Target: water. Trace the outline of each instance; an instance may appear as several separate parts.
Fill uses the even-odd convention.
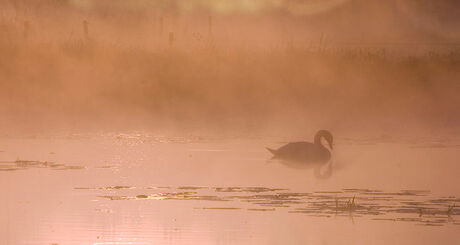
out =
[[[205,137],[169,137],[141,133],[111,134],[16,138],[0,137],[0,244],[229,244],[456,244],[460,242],[460,190],[457,185],[459,176],[458,165],[459,140],[442,138],[396,139],[389,137],[374,139],[336,139],[330,171],[324,165],[315,175],[315,169],[301,168],[275,161],[270,161],[270,153],[265,150],[265,146],[276,148],[287,142],[286,138],[269,137],[251,138]]]

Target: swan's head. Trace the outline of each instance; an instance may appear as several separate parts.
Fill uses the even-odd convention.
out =
[[[331,150],[333,149],[333,137],[330,131],[326,130],[321,130],[317,132],[315,136],[315,142],[321,143],[320,142],[322,137],[323,138],[324,138],[328,144]]]

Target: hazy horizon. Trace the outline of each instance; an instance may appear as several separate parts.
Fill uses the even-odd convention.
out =
[[[0,131],[39,132],[58,130],[106,130],[111,129],[135,130],[230,131],[267,133],[312,132],[319,128],[329,128],[345,132],[365,131],[374,135],[415,132],[431,134],[437,131],[454,132],[460,119],[456,112],[458,108],[459,48],[460,33],[456,27],[460,20],[453,10],[459,5],[456,1],[373,1],[351,0],[309,1],[266,0],[216,1],[197,0],[193,1],[48,1],[2,1],[0,15],[0,84],[1,106]]]
[[[412,245],[459,244],[460,208],[459,170],[460,130],[460,0],[0,0],[0,198],[0,245],[176,245],[331,244],[374,245],[403,244]]]

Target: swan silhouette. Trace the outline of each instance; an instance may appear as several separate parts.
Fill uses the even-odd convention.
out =
[[[330,149],[333,150],[333,137],[331,133],[327,130],[319,130],[316,134],[314,138],[314,143],[308,142],[295,142],[289,143],[276,150],[268,148],[265,148],[273,154],[273,159],[287,160],[292,161],[306,163],[312,163],[323,164],[328,162],[331,158],[331,152],[321,143],[321,139],[324,138],[328,144]]]
[[[319,179],[329,179],[332,175],[332,169],[331,152],[321,142],[323,137],[326,141],[330,149],[333,150],[333,136],[328,130],[319,130],[314,137],[314,143],[308,142],[295,142],[289,143],[276,150],[268,148],[265,148],[273,154],[272,160],[281,160],[282,164],[288,167],[298,169],[313,168],[315,177]],[[324,172],[321,171],[322,166],[329,161],[330,163]]]

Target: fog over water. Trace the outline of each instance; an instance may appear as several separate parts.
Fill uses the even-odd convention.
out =
[[[4,201],[0,202],[0,245],[25,244],[434,244],[457,244],[460,209],[459,168],[460,126],[460,3],[455,0],[131,0],[0,0],[0,196]],[[306,158],[318,153],[325,162],[317,165],[272,158],[278,148],[296,141],[314,142],[300,144],[308,148]],[[321,137],[314,135],[321,129],[330,130]]]
[[[142,129],[172,127],[202,130],[208,128],[257,131],[288,128],[303,131],[324,127],[341,130],[366,129],[388,132],[402,128],[436,130],[458,125],[458,57],[458,20],[452,10],[457,5],[455,1],[334,1],[2,1],[1,22],[1,99],[2,127],[42,131],[54,128],[97,127],[123,127],[127,129]]]

